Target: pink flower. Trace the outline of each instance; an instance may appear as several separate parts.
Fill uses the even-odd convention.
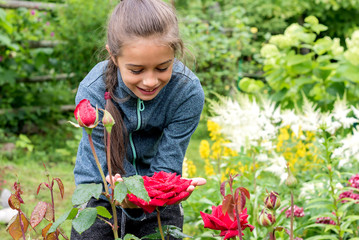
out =
[[[204,222],[204,227],[207,228],[215,230],[220,230],[220,236],[224,237],[224,240],[227,239],[233,238],[237,236],[238,236],[238,228],[237,219],[233,220],[231,220],[227,212],[225,215],[222,212],[222,205],[218,205],[220,206],[212,206],[212,213],[210,214],[200,212],[202,218]],[[242,213],[239,214],[239,217],[242,230],[243,230],[248,227],[249,227],[252,232],[254,228],[255,227],[247,223],[248,222],[247,217],[248,219],[247,209],[245,208]],[[244,235],[244,233],[241,234]]]
[[[49,26],[50,24],[49,20],[48,22],[47,20],[46,25]]]
[[[332,217],[321,217],[316,219],[316,223],[326,224],[330,225],[328,224],[332,225],[336,225],[336,223],[330,218]]]
[[[31,10],[30,14],[31,12],[31,15],[35,15],[36,13],[36,11],[35,10]]]
[[[303,208],[297,207],[299,206],[294,205],[294,216],[297,217],[304,217],[305,214],[304,213]],[[289,207],[287,211],[285,213],[287,218],[290,218],[291,214],[291,207]]]
[[[51,32],[50,36],[53,37],[54,37],[55,33],[53,32]]]
[[[191,183],[191,180],[181,178],[181,176],[174,173],[167,173],[162,171],[155,174],[151,177],[143,176],[144,184],[145,188],[147,191],[151,200],[147,202],[139,198],[133,194],[128,194],[128,200],[140,207],[146,212],[149,213],[153,212],[158,206],[172,205],[177,203],[181,200],[189,196],[191,194],[187,190]]]
[[[349,180],[350,185],[351,187],[359,189],[359,174],[355,174],[357,175],[353,175]]]

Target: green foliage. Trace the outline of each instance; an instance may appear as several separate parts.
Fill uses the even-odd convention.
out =
[[[272,98],[277,102],[281,102],[283,107],[293,107],[295,102],[302,102],[302,93],[313,101],[317,102],[322,109],[330,109],[338,96],[343,97],[345,93],[349,103],[354,103],[358,102],[359,64],[359,50],[355,45],[359,40],[359,32],[354,32],[352,39],[347,39],[348,50],[344,51],[344,47],[340,46],[339,39],[332,39],[327,36],[321,38],[317,36],[328,28],[319,23],[316,17],[311,16],[306,18],[304,26],[293,24],[287,28],[283,34],[272,36],[268,43],[262,47],[261,53],[264,58],[264,69],[268,85],[273,92]]]
[[[117,2],[109,0],[104,1],[102,0],[89,1],[85,0],[66,0],[66,6],[58,9],[59,29],[59,34],[66,44],[60,46],[55,50],[62,54],[59,56],[59,60],[65,63],[63,70],[65,72],[75,73],[77,77],[73,84],[77,87],[78,80],[82,80],[86,74],[98,61],[97,55],[99,54],[100,50],[104,50],[105,44],[107,19],[110,12]]]

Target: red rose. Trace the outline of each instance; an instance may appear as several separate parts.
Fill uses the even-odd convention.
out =
[[[222,205],[217,206],[219,207],[213,206],[212,207],[212,214],[208,214],[201,212],[200,213],[202,218],[204,222],[204,227],[207,228],[215,230],[220,230],[220,236],[224,237],[224,240],[227,239],[234,238],[232,237],[238,236],[238,228],[237,219],[233,220],[231,220],[227,212],[225,215],[222,212]],[[243,230],[248,227],[249,227],[251,231],[254,229],[254,226],[248,224],[247,217],[248,219],[247,209],[245,208],[242,213],[239,214],[240,222],[242,230]],[[241,235],[244,235],[243,231]]]
[[[75,117],[80,127],[82,127],[93,128],[97,126],[98,122],[98,110],[91,106],[90,101],[86,99],[84,99],[80,101],[80,102],[76,107],[75,111],[74,112]]]
[[[147,202],[139,198],[132,194],[128,194],[128,200],[140,207],[146,212],[149,213],[153,212],[157,207],[167,205],[171,205],[175,204],[179,201],[189,196],[191,194],[185,190],[191,185],[191,180],[183,179],[180,175],[176,175],[176,173],[167,173],[162,171],[155,174],[151,177],[143,176],[144,184],[145,188],[147,191],[151,200]]]

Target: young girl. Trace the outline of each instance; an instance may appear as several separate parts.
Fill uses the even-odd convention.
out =
[[[160,0],[124,0],[117,5],[109,19],[106,48],[110,56],[109,60],[97,64],[79,85],[76,100],[76,105],[83,99],[88,99],[92,105],[107,109],[116,120],[111,135],[111,153],[112,173],[108,173],[107,168],[104,141],[104,130],[102,125],[97,126],[92,133],[95,149],[105,173],[113,176],[117,174],[116,179],[137,174],[150,176],[159,171],[182,173],[182,164],[189,141],[198,124],[204,103],[204,94],[198,78],[176,58],[183,56],[184,46],[179,34],[177,18],[172,8]],[[142,210],[129,208],[125,201],[118,209],[119,229],[119,236],[123,236],[128,233],[141,237],[154,232],[157,225],[156,213],[144,214]],[[86,133],[84,132],[78,151],[74,172],[76,185],[86,183],[101,183],[102,180],[92,154]],[[93,226],[80,235],[72,229],[71,239],[113,239],[113,233],[111,227],[98,218]],[[183,224],[183,212],[180,204],[165,206],[161,211],[161,220],[163,225],[175,225],[182,228]],[[111,212],[110,204],[104,199],[90,199],[88,207],[104,206]],[[204,179],[194,179],[187,191],[192,192],[195,186],[206,184]],[[106,106],[105,92],[109,92],[111,99]]]

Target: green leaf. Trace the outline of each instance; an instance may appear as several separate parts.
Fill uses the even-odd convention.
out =
[[[72,204],[75,205],[79,205],[87,202],[93,197],[97,199],[98,199],[102,192],[102,184],[81,184],[77,186],[73,194],[72,199]]]
[[[141,176],[137,175],[129,177],[123,179],[129,192],[132,193],[138,197],[148,202],[149,200],[150,202],[150,196],[149,198],[148,193],[146,190],[144,186],[143,178]]]
[[[102,206],[98,206],[97,208],[96,206],[97,212],[97,214],[101,216],[106,218],[111,219],[112,217],[111,213],[104,207]]]
[[[114,196],[115,200],[119,202],[120,203],[124,200],[127,194],[127,190],[128,191],[125,183],[123,182],[118,182],[120,183],[116,184],[114,191]]]
[[[180,228],[172,225],[167,225],[163,226],[163,229],[165,229],[165,235],[169,235],[175,238],[192,238],[191,236],[184,234]]]
[[[308,238],[305,239],[308,240],[319,240],[323,239],[328,240],[336,240],[338,239],[336,235],[319,235],[321,236],[316,236]]]
[[[144,239],[152,239],[150,240],[154,239],[153,240],[157,239],[161,239],[161,235],[158,231],[157,233],[150,234],[143,237],[141,238]]]
[[[239,83],[239,88],[244,91],[247,92],[257,92],[264,87],[264,83],[262,81],[258,80],[256,80],[245,77],[246,78],[241,79]]]
[[[48,232],[49,233],[55,232],[58,227],[66,220],[70,220],[76,217],[77,213],[78,213],[78,209],[76,208],[72,208],[72,209],[63,214],[62,216],[55,221],[51,227]]]
[[[125,235],[123,240],[139,240],[141,239],[131,234],[127,234]]]
[[[72,224],[75,230],[80,234],[92,226],[96,219],[97,215],[97,209],[95,208],[86,208],[80,212],[77,218],[73,220]]]

